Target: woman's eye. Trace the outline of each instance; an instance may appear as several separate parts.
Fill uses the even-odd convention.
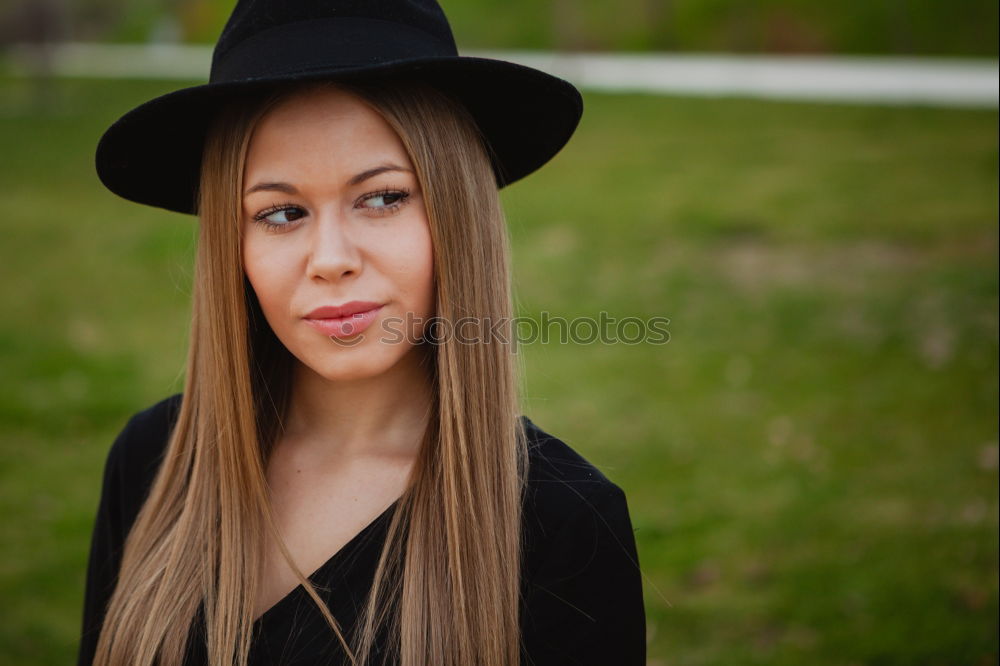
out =
[[[364,196],[359,202],[360,207],[375,210],[383,210],[396,208],[410,195],[406,192],[402,191],[383,191]]]
[[[304,215],[302,209],[291,207],[287,207],[276,210],[270,212],[266,212],[258,217],[258,221],[264,221],[273,225],[284,225],[299,219]]]

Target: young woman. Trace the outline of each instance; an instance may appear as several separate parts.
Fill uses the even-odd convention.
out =
[[[239,2],[215,50],[211,83],[162,96],[130,112],[109,129],[98,148],[98,173],[110,189],[132,200],[199,215],[190,349],[184,391],[135,414],[110,448],[90,556],[79,664],[402,664],[406,666],[548,664],[644,664],[645,629],[638,561],[624,493],[580,455],[518,414],[507,237],[497,190],[550,160],[570,136],[580,116],[579,95],[566,82],[507,62],[458,57],[445,17],[434,2]]]

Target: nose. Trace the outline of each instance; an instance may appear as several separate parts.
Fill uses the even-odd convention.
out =
[[[350,230],[341,217],[335,214],[321,216],[313,230],[307,268],[308,277],[313,280],[333,282],[355,276],[361,271],[362,263],[361,252],[351,236]]]

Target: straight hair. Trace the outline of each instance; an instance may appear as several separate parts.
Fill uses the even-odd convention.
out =
[[[95,665],[180,665],[190,641],[203,637],[211,664],[247,664],[266,543],[273,539],[354,665],[369,666],[380,635],[388,640],[389,650],[381,659],[406,666],[508,666],[518,663],[522,501],[526,475],[527,447],[519,416],[517,365],[512,345],[492,337],[499,330],[509,341],[512,316],[509,239],[487,145],[464,107],[439,90],[416,81],[302,83],[232,103],[219,114],[206,139],[198,196],[199,234],[193,290],[191,333],[182,403],[154,483],[127,538],[118,579],[98,641]],[[243,269],[241,252],[243,171],[253,129],[268,110],[300,90],[332,84],[353,93],[383,117],[400,138],[414,166],[422,192],[433,245],[436,316],[448,322],[473,314],[481,336],[477,344],[462,344],[449,337],[411,350],[424,355],[432,392],[431,413],[407,487],[392,514],[370,592],[355,629],[347,637],[309,580],[296,566],[280,536],[270,504],[265,471],[290,401],[293,358],[269,328]]]

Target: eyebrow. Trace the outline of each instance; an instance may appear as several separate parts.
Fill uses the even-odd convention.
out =
[[[406,168],[393,164],[384,164],[361,172],[351,177],[346,183],[350,186],[354,186],[371,178],[386,172],[394,171],[407,172],[412,173],[411,169]],[[298,190],[291,184],[280,182],[262,182],[254,185],[245,191],[244,196],[261,191],[277,191],[289,194],[298,194]]]

